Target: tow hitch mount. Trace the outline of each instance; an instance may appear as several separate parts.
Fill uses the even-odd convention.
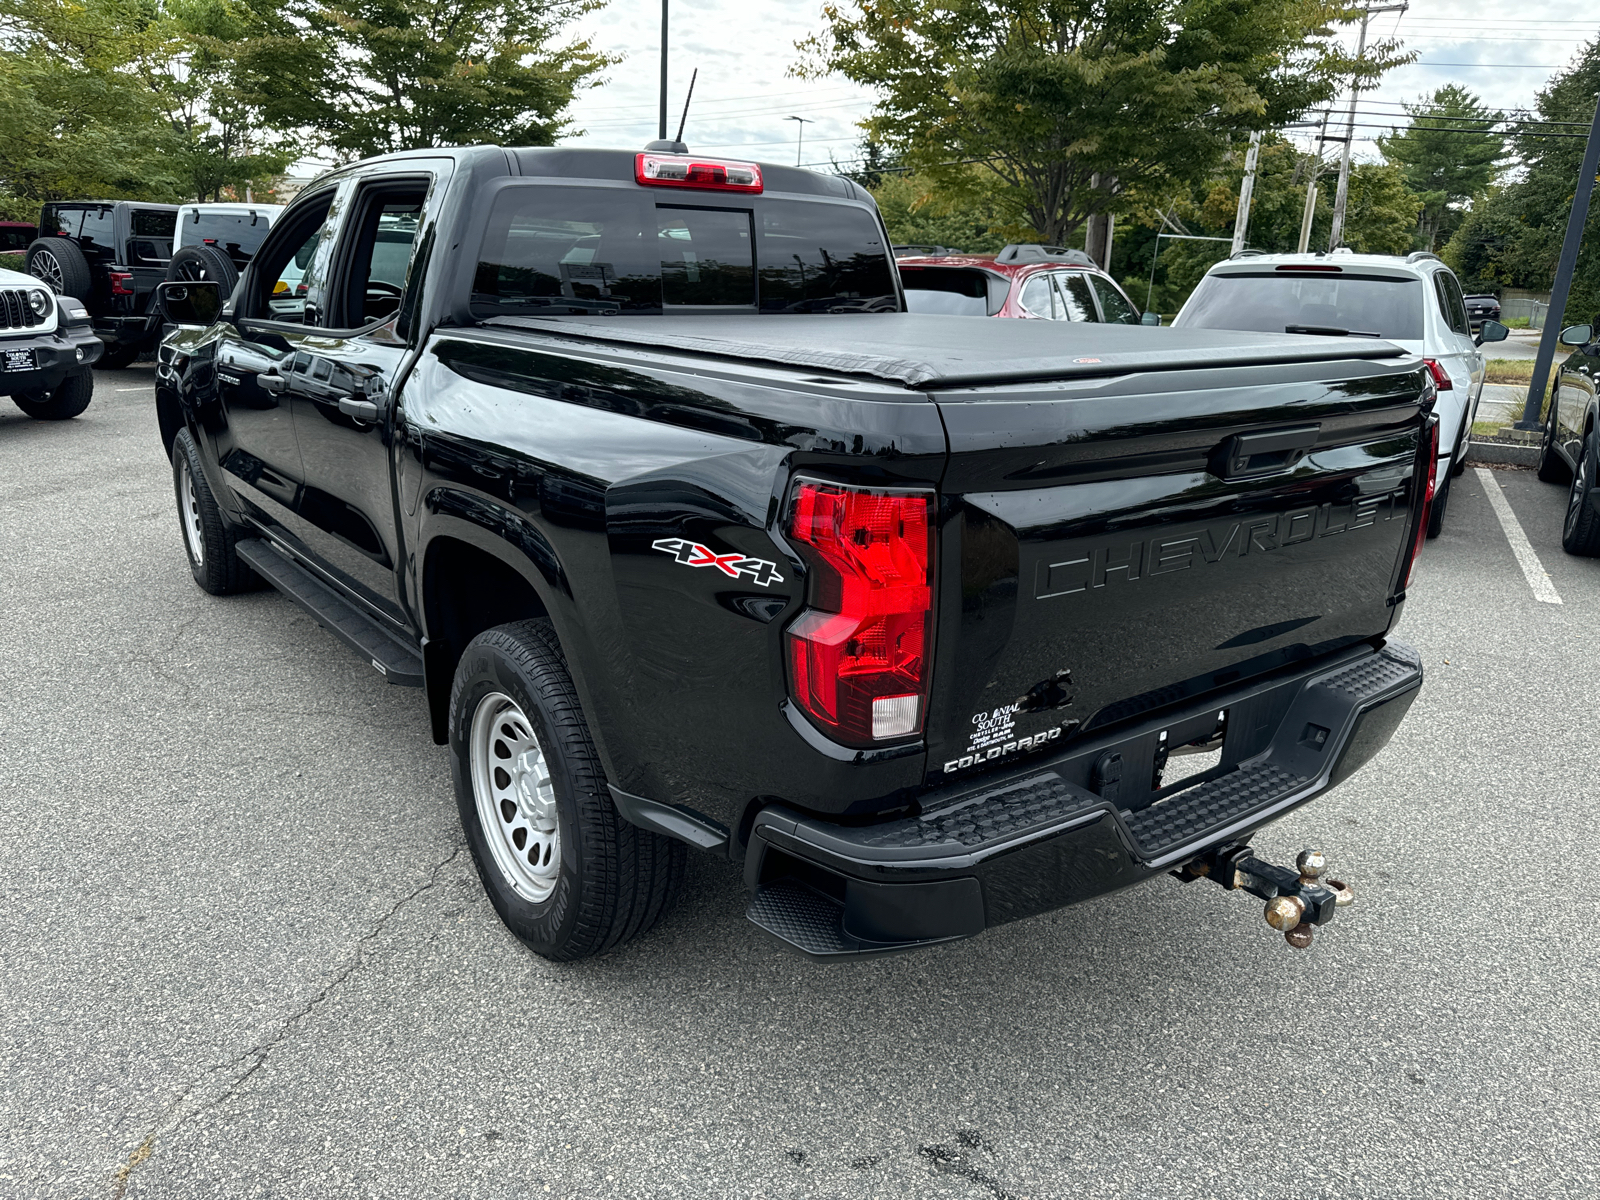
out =
[[[1312,944],[1314,926],[1323,925],[1332,919],[1337,909],[1354,903],[1354,892],[1342,881],[1326,877],[1326,858],[1320,849],[1305,849],[1297,857],[1295,870],[1280,866],[1256,857],[1247,845],[1229,844],[1204,854],[1172,874],[1184,882],[1205,877],[1227,889],[1245,891],[1266,901],[1264,916],[1268,925],[1282,932],[1291,948],[1306,949]]]

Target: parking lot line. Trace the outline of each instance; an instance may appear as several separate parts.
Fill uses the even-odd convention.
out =
[[[143,385],[134,387],[121,387],[115,388],[119,392],[125,392],[151,390],[154,385]]]
[[[1513,553],[1537,601],[1554,604],[1563,603],[1504,495],[1492,471],[1479,466],[1476,470],[1491,505],[1507,538]]]

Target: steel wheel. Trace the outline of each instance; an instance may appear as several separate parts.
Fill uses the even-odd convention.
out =
[[[502,877],[518,894],[534,904],[547,900],[554,889],[561,865],[560,825],[554,789],[545,755],[523,710],[505,693],[495,692],[484,696],[474,713],[468,746],[472,789],[486,844]]]
[[[186,459],[180,459],[178,466],[178,492],[181,522],[187,549],[196,567],[204,567],[204,534],[202,526],[199,500],[190,468]]]
[[[60,262],[50,250],[41,249],[34,251],[30,265],[30,273],[46,285],[55,295],[64,294],[64,272]]]

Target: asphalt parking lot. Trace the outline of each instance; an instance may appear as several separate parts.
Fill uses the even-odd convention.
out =
[[[1558,546],[1564,492],[1523,471],[1468,472],[1455,481],[1444,536],[1427,546],[1399,634],[1422,650],[1430,676],[1394,743],[1344,787],[1256,839],[1270,857],[1318,843],[1360,896],[1306,953],[1292,951],[1261,922],[1259,901],[1166,880],[932,952],[821,968],[768,944],[745,919],[736,868],[699,858],[683,904],[648,938],[596,961],[557,967],[525,953],[486,904],[458,828],[444,752],[432,745],[419,692],[390,687],[275,592],[214,600],[188,578],[144,366],[97,376],[96,400],[77,421],[34,422],[0,399],[0,890],[0,1197],[1168,1197],[1590,1197],[1600,1162],[1593,1098],[1600,1087],[1595,865],[1600,859],[1599,560],[1574,560]],[[1497,486],[1547,580],[1540,600],[1487,490]]]

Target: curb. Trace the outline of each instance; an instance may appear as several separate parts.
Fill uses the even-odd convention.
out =
[[[1465,457],[1468,464],[1510,465],[1536,467],[1540,457],[1540,448],[1536,445],[1519,445],[1472,441]]]

